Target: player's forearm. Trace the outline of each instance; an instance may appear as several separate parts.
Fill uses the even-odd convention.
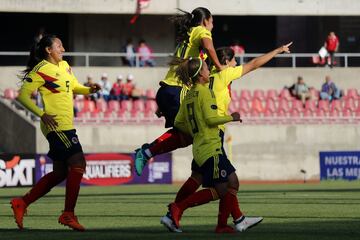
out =
[[[44,111],[43,111],[32,101],[30,95],[31,97],[31,92],[25,90],[21,90],[21,91],[17,99],[23,106],[33,113],[39,117],[41,117],[44,113]]]
[[[87,95],[91,93],[90,89],[91,91],[91,88],[90,87],[82,86],[83,85],[78,85],[78,86],[74,88],[73,92],[76,94]]]
[[[252,70],[254,70],[262,66],[268,62],[278,54],[279,54],[279,49],[276,49],[272,51],[265,54],[250,61],[248,64],[251,65]]]
[[[212,62],[218,70],[220,70],[222,65],[221,64],[217,56],[216,51],[214,47],[213,43],[211,39],[204,38],[203,40],[202,38],[202,45],[203,47],[206,51],[212,61]]]
[[[211,127],[217,126],[220,125],[233,121],[233,117],[228,115],[227,116],[223,116],[209,117],[205,119],[206,123]]]

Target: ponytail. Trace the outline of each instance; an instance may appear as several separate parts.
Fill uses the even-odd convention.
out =
[[[39,42],[35,43],[31,48],[29,58],[26,67],[26,69],[22,71],[21,79],[24,80],[26,79],[28,75],[37,64],[43,60],[47,58],[48,54],[46,51],[46,47],[51,47],[53,43],[55,38],[58,38],[54,35],[44,35]]]
[[[190,86],[196,83],[196,81],[199,77],[199,74],[203,66],[203,60],[200,58],[193,58],[183,59],[175,57],[176,58],[173,58],[169,64],[171,67],[175,67],[175,73],[181,83],[187,86]]]
[[[202,23],[205,19],[208,20],[212,16],[210,11],[207,9],[203,7],[199,7],[195,9],[190,13],[181,9],[177,8],[179,11],[183,13],[184,14],[178,14],[170,18],[170,21],[174,23],[176,31],[176,39],[177,43],[180,43],[184,41],[188,41],[189,35],[188,37],[188,33],[192,27],[198,26],[202,24]]]

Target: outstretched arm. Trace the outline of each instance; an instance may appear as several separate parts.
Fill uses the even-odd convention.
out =
[[[249,62],[243,65],[243,74],[241,75],[244,75],[264,65],[265,64],[277,55],[283,53],[290,53],[290,49],[289,48],[292,44],[292,42],[275,49],[274,50],[259,57],[253,59]]]

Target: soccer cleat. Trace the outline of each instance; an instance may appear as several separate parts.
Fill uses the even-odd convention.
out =
[[[169,207],[169,211],[172,217],[173,222],[176,228],[179,228],[180,224],[179,222],[181,218],[182,214],[182,211],[177,207],[176,203],[171,203],[170,205],[169,203],[168,209]]]
[[[215,231],[215,233],[234,233],[236,232],[231,226],[225,225],[227,226],[216,226]]]
[[[59,223],[65,226],[67,226],[73,229],[73,230],[80,231],[85,231],[85,228],[79,223],[77,218],[74,214],[73,212],[63,212],[60,216],[58,220]]]
[[[245,230],[255,226],[260,223],[263,219],[262,217],[248,217],[242,216],[242,217],[235,221],[234,220],[235,227],[237,231],[241,232],[245,231]]]
[[[145,149],[148,148],[149,144],[144,144],[142,147],[135,150],[135,170],[137,175],[140,176],[141,176],[142,173],[144,168],[146,165],[149,159],[145,153]]]
[[[177,228],[173,222],[173,220],[167,215],[163,215],[165,216],[161,217],[160,222],[162,224],[171,232],[181,233],[183,231],[179,228]]]
[[[14,217],[16,222],[19,229],[23,229],[23,218],[25,214],[26,216],[27,210],[27,206],[25,202],[24,202],[22,198],[13,198],[10,203],[12,208]]]

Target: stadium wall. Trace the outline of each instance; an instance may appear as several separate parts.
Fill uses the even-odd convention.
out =
[[[7,153],[16,153],[20,154],[35,153],[36,151],[36,143],[35,139],[36,129],[32,123],[26,118],[20,115],[12,109],[13,107],[9,103],[4,101],[0,99],[0,115],[1,113],[0,122],[0,145],[3,151]]]
[[[289,86],[296,81],[297,76],[302,76],[307,84],[316,88],[319,89],[324,81],[326,75],[330,75],[338,86],[343,89],[354,88],[360,89],[360,68],[335,68],[331,69],[327,68],[262,68],[245,76],[239,81],[235,81],[232,86],[233,89],[248,89],[252,90],[257,89],[282,89],[285,85]],[[102,73],[104,72],[108,73],[110,82],[114,82],[118,74],[122,74],[125,78],[128,73],[132,73],[135,77],[134,83],[140,88],[147,89],[151,88],[157,89],[159,81],[164,78],[167,68],[138,68],[116,67],[74,67],[75,74],[80,82],[85,82],[87,74],[91,74],[96,82],[99,80]],[[16,77],[23,68],[21,67],[0,67],[0,89],[13,88],[17,88],[20,82],[20,80]]]
[[[152,0],[147,8],[142,9],[144,14],[170,14],[175,13],[176,8],[181,8],[186,10],[190,10],[198,6],[203,6],[209,8],[216,15],[344,15],[358,15],[360,7],[359,1],[355,0],[300,0],[274,0],[270,1],[266,0],[228,0],[224,1],[212,0],[198,0],[195,5],[193,0]],[[60,13],[83,13],[106,14],[131,14],[135,12],[137,1],[133,0],[76,0],[78,1],[66,0],[61,1],[53,0],[44,1],[40,0],[34,0],[30,1],[24,0],[1,0],[0,11],[7,12],[37,12]]]
[[[232,136],[231,152],[227,149],[228,156],[232,156],[239,178],[243,180],[266,181],[280,181],[303,180],[303,175],[299,170],[304,169],[308,180],[319,180],[320,169],[319,162],[319,151],[352,151],[360,149],[360,125],[354,125],[247,125],[229,124],[225,138]],[[145,142],[150,142],[165,131],[162,125],[119,125],[87,125],[75,126],[85,153],[108,152],[131,152]],[[173,151],[173,182],[185,181],[190,174],[190,169],[192,157],[191,147]],[[47,153],[48,145],[37,126],[37,153]]]

